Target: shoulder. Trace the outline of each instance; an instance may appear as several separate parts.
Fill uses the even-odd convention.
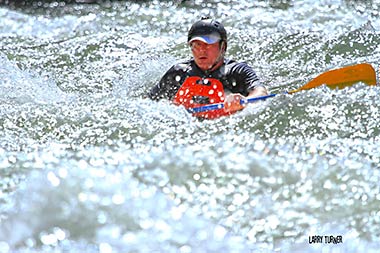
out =
[[[239,62],[235,60],[227,59],[225,59],[225,63],[226,72],[233,75],[256,75],[256,74],[252,67],[250,66],[245,62]]]
[[[239,62],[235,60],[227,59],[225,61],[225,65],[231,67],[229,68],[238,69],[253,70],[251,66],[247,65],[249,64],[245,62],[243,61],[244,62]]]
[[[180,61],[169,68],[161,78],[159,82],[151,89],[148,95],[151,99],[158,100],[163,98],[171,100],[174,96],[177,90],[180,86],[182,81],[187,75],[187,70],[191,64],[189,60],[185,61]]]
[[[194,61],[191,59],[189,60],[182,60],[173,65],[169,70],[170,71],[182,71],[186,72],[189,69],[191,69]]]
[[[234,60],[226,60],[226,69],[228,73],[229,77],[230,76],[240,84],[244,86],[248,91],[254,89],[254,88],[259,86],[263,86],[261,83],[259,78],[253,68],[245,62],[238,62]]]
[[[161,85],[165,84],[169,85],[173,85],[181,80],[185,78],[192,69],[192,60],[182,60],[184,61],[180,61],[175,64],[169,69],[166,72],[163,76],[160,81]]]

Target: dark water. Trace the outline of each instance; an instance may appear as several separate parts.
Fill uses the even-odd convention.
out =
[[[378,72],[380,34],[379,1],[320,1],[195,1],[107,2],[95,4],[32,3],[17,7],[3,5],[0,10],[0,252],[251,252],[377,252],[380,245],[380,207],[379,88],[359,83],[343,90],[332,90],[322,87],[290,95],[281,95],[248,107],[242,113],[212,121],[197,121],[183,109],[164,101],[155,102],[142,98],[172,64],[191,55],[186,44],[186,33],[193,22],[203,15],[216,16],[224,23],[229,35],[228,57],[250,63],[272,93],[281,93],[301,86],[327,70],[365,62],[370,63]],[[309,236],[342,236],[342,243],[309,243]]]

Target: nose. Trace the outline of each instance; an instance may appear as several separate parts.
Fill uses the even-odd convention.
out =
[[[199,52],[203,52],[207,51],[207,46],[203,46],[203,45],[199,47],[198,50]]]

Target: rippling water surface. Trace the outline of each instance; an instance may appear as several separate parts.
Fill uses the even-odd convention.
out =
[[[380,203],[379,88],[359,83],[343,90],[330,90],[324,86],[291,95],[281,95],[248,107],[242,112],[232,116],[211,121],[198,121],[182,109],[164,101],[155,102],[142,98],[172,64],[191,55],[186,44],[186,33],[192,23],[202,16],[215,16],[225,24],[229,37],[228,56],[251,64],[272,93],[279,93],[299,87],[319,74],[331,69],[368,61],[378,72],[380,57],[380,36],[379,1],[321,0],[317,1],[191,1],[111,2],[89,5],[55,3],[17,7],[0,6],[0,252],[182,252],[377,252],[380,242]],[[309,243],[309,235],[343,236],[341,244]]]

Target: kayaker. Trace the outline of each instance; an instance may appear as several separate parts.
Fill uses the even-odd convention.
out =
[[[239,62],[225,58],[227,46],[227,34],[223,25],[219,22],[213,19],[207,18],[204,18],[194,23],[189,30],[187,42],[191,49],[193,57],[192,59],[178,63],[173,66],[164,74],[159,83],[150,90],[148,96],[153,100],[168,99],[176,104],[190,108],[207,104],[218,103],[224,103],[224,108],[216,111],[199,113],[195,116],[206,118],[214,118],[230,114],[243,109],[245,107],[240,104],[240,100],[254,97],[267,95],[268,91],[260,81],[253,69],[244,62]]]

